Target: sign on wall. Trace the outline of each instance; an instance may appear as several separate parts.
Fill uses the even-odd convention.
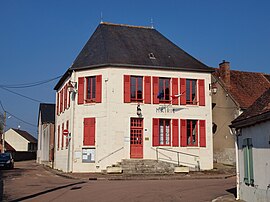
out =
[[[83,148],[82,151],[82,162],[87,163],[95,162],[95,148]]]

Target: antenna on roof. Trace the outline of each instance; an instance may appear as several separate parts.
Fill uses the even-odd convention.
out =
[[[152,16],[150,20],[151,26],[151,28],[154,29],[154,22]]]
[[[100,18],[101,16],[100,22],[102,25],[103,21],[103,13],[101,11],[101,15]]]

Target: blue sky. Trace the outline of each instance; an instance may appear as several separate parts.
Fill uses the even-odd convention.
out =
[[[151,26],[150,19],[153,18],[155,28],[161,33],[187,52],[209,66],[216,67],[223,60],[231,61],[231,69],[247,71],[270,73],[269,63],[270,55],[270,25],[270,2],[265,0],[258,1],[240,0],[203,0],[176,1],[169,0],[165,1],[157,0],[115,1],[65,0],[7,0],[0,0],[0,62],[1,74],[0,86],[6,85],[36,82],[56,77],[63,74],[72,63],[86,42],[100,22],[101,11],[103,15],[103,21],[124,24]],[[36,136],[37,128],[31,125],[37,125],[39,103],[24,98],[6,91],[0,88],[0,99],[5,109],[16,117],[11,116],[7,121],[7,127],[18,127],[18,126]],[[55,103],[55,93],[53,89],[56,80],[45,85],[23,89],[9,89],[42,102]],[[0,113],[4,112],[0,107]],[[23,122],[32,123],[30,125]]]

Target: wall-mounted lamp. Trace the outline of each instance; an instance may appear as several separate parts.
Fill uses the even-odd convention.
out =
[[[142,111],[139,103],[137,106],[137,114],[140,118],[142,115]]]
[[[77,82],[74,82],[69,80],[68,84],[67,82],[67,87],[70,92],[75,92],[76,94],[77,90]]]
[[[216,94],[218,89],[217,86],[217,82],[214,82],[210,84],[210,89],[213,94]]]

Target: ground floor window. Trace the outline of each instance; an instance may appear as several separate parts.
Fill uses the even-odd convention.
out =
[[[160,119],[159,122],[159,145],[162,146],[166,145],[170,145],[170,120],[168,119]]]
[[[95,148],[83,148],[82,151],[82,162],[85,163],[91,163],[95,162]]]

